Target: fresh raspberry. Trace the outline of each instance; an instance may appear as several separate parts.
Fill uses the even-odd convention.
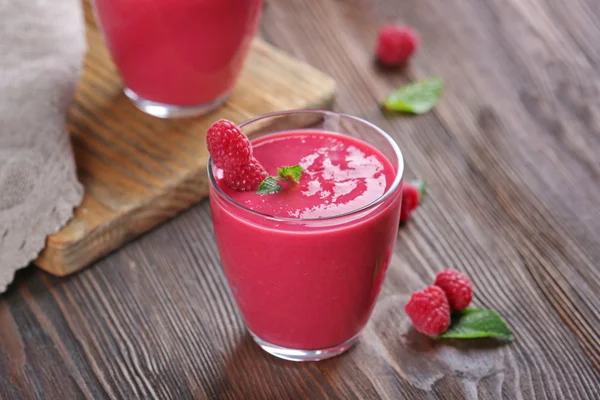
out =
[[[416,180],[411,182],[404,182],[402,190],[402,199],[400,219],[400,223],[406,222],[410,217],[413,211],[421,204],[425,197],[427,190],[427,181]]]
[[[472,300],[473,291],[472,287],[472,283],[468,276],[454,269],[447,269],[440,272],[436,277],[434,285],[442,289],[445,293],[448,299],[452,311],[459,311],[464,309],[469,305]]]
[[[224,170],[231,169],[247,164],[252,159],[252,148],[248,139],[235,124],[230,121],[222,119],[212,124],[208,129],[206,138],[207,146],[213,161],[216,166]]]
[[[429,286],[422,290],[414,292],[405,307],[405,311],[411,319],[416,329],[420,332],[430,336],[436,336],[441,334],[446,331],[450,323],[450,308],[445,293],[439,287],[433,286]]]
[[[382,64],[392,66],[397,66],[406,62],[413,55],[419,44],[420,40],[418,34],[410,28],[403,26],[391,25],[387,25],[382,27],[379,33],[376,52],[378,59]]]
[[[405,311],[411,319],[416,329],[420,332],[429,336],[437,336],[443,333],[448,329],[450,322],[450,307],[446,295],[443,290],[436,286],[429,286],[422,290],[414,292],[405,307]]]
[[[265,169],[256,159],[252,158],[248,164],[229,170],[223,170],[224,180],[227,186],[235,190],[242,191],[256,191],[261,182],[269,175]]]

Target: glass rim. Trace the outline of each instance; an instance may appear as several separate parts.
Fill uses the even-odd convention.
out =
[[[212,157],[209,157],[207,166],[209,178],[209,184],[214,187],[218,194],[228,202],[250,214],[275,220],[285,222],[313,221],[315,222],[333,220],[346,217],[363,212],[380,204],[392,195],[397,190],[403,177],[404,171],[404,160],[403,155],[399,147],[393,138],[382,129],[370,122],[358,117],[343,113],[326,110],[289,110],[263,114],[249,119],[238,125],[240,129],[255,122],[270,118],[294,114],[316,114],[337,116],[349,119],[362,124],[374,130],[390,144],[395,154],[398,167],[395,178],[392,184],[385,193],[373,201],[357,209],[340,214],[325,217],[309,218],[301,218],[277,216],[257,211],[245,206],[234,200],[222,190],[216,181],[212,167]],[[340,135],[349,136],[349,135],[339,132]]]

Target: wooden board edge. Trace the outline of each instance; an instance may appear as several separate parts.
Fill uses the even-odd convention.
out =
[[[137,207],[124,214],[121,218],[104,226],[76,242],[64,244],[60,246],[47,246],[34,262],[40,268],[54,275],[65,276],[74,273],[93,262],[105,256],[116,249],[140,236],[146,232],[177,215],[208,196],[208,179],[206,166],[191,173],[164,193]]]
[[[147,202],[126,212],[119,220],[104,226],[79,240],[69,243],[63,243],[59,246],[50,244],[47,240],[47,246],[33,263],[48,273],[58,276],[66,276],[76,272],[180,213],[206,198],[208,193],[207,171],[205,167],[191,173],[165,192]],[[329,77],[331,83],[321,98],[316,99],[309,107],[316,109],[332,109],[335,100],[336,88],[335,81]],[[178,204],[175,209],[173,203]]]

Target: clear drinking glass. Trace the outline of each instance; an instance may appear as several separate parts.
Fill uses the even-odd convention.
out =
[[[256,343],[266,351],[280,358],[296,361],[314,361],[332,357],[342,353],[352,346],[371,315],[389,263],[398,230],[401,201],[401,189],[404,165],[401,152],[392,138],[379,128],[359,118],[328,111],[288,111],[256,117],[241,124],[240,128],[251,140],[276,132],[304,130],[333,132],[357,138],[371,145],[390,161],[395,171],[393,183],[383,195],[370,204],[345,214],[322,218],[287,218],[262,214],[237,203],[222,190],[215,177],[221,171],[209,161],[210,197],[215,234],[223,267],[232,293],[247,327]]]
[[[234,87],[249,50],[252,38],[256,31],[263,0],[95,0],[95,11],[107,45],[125,85],[125,93],[140,110],[157,117],[181,117],[197,115],[213,110],[225,102]]]

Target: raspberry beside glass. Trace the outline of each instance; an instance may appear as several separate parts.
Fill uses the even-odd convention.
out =
[[[300,111],[278,113],[259,117],[242,124],[241,129],[252,138],[255,157],[272,176],[279,166],[301,164],[304,169],[300,182],[277,193],[266,195],[236,191],[224,184],[222,170],[209,163],[211,205],[216,237],[224,270],[238,307],[255,341],[265,350],[279,357],[298,361],[324,359],[342,353],[354,344],[372,311],[390,260],[397,233],[400,211],[403,164],[401,153],[392,139],[380,129],[360,119],[332,112]]]

